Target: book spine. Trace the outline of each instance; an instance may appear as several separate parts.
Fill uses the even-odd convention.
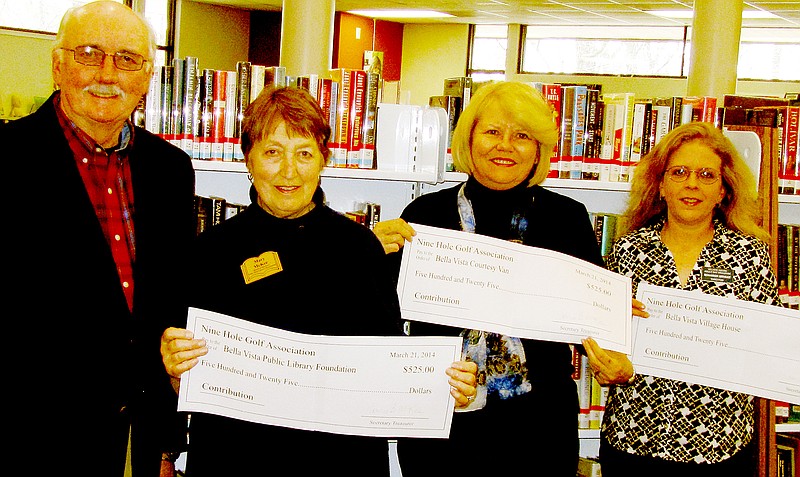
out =
[[[792,195],[796,193],[795,187],[798,156],[798,137],[800,117],[800,106],[789,106],[779,109],[779,120],[782,124],[779,130],[782,132],[779,171],[779,193]]]
[[[241,124],[244,117],[244,112],[251,101],[250,94],[252,86],[252,63],[248,61],[240,61],[236,63],[236,84],[237,84],[235,100],[235,118],[233,124],[232,137],[241,137]]]
[[[598,158],[597,148],[599,143],[598,138],[599,137],[597,125],[598,121],[598,99],[599,91],[594,89],[588,89],[587,92],[585,137],[581,178],[585,180],[598,180],[599,169],[595,170]]]
[[[195,132],[197,105],[198,69],[198,57],[187,56],[184,61],[183,100],[183,108],[182,115],[183,129],[181,137],[181,147],[187,154],[192,155]]]
[[[558,151],[559,155],[557,160],[558,164],[558,177],[562,179],[569,179],[571,172],[571,153],[573,141],[573,128],[575,104],[575,88],[571,86],[561,86],[561,95],[562,99],[561,106],[560,138]]]
[[[615,120],[617,105],[603,101],[604,118],[603,120],[601,153],[599,179],[601,181],[618,181],[619,173],[619,167],[613,167],[614,159],[614,154]]]
[[[145,125],[147,130],[156,135],[160,134],[161,120],[161,106],[160,102],[161,94],[161,84],[164,66],[154,67],[153,75],[151,79],[146,98]]]
[[[174,68],[170,65],[163,66],[161,82],[161,92],[160,105],[161,117],[159,134],[163,138],[167,139],[168,135],[172,133],[172,96],[173,88]]]
[[[213,70],[214,77],[213,84],[213,126],[210,140],[211,144],[210,153],[210,159],[216,161],[223,161],[223,146],[225,134],[225,111],[227,102],[226,98],[227,88],[227,72],[223,70]]]
[[[634,103],[632,118],[631,134],[630,139],[630,155],[628,165],[628,172],[631,176],[636,165],[641,159],[644,154],[646,133],[646,129],[649,119],[647,112],[649,103],[643,100],[639,100]]]
[[[334,130],[332,145],[332,167],[347,167],[347,161],[349,126],[351,78],[348,70],[343,68],[332,70],[332,79],[338,83],[337,114],[336,126]]]
[[[380,74],[372,72],[367,72],[364,96],[364,104],[361,148],[359,154],[359,167],[366,169],[376,169],[376,164],[375,149],[376,143],[377,110]]]
[[[258,96],[264,88],[265,84],[265,80],[266,66],[262,65],[251,65],[250,86],[250,102],[252,103]]]
[[[351,86],[349,106],[350,106],[348,131],[349,133],[347,143],[347,167],[352,168],[360,168],[360,152],[363,132],[362,128],[364,115],[364,98],[366,87],[366,72],[362,70],[350,70],[351,82]]]
[[[584,158],[586,125],[586,114],[588,87],[579,85],[574,87],[575,91],[574,101],[572,130],[572,145],[570,153],[570,179],[581,179],[582,175]]]
[[[544,83],[541,87],[542,94],[552,107],[554,124],[560,128],[561,122],[561,103],[562,99],[561,90],[561,86],[558,84]],[[556,141],[551,159],[550,170],[547,178],[559,178],[559,172],[560,141]],[[462,108],[463,111],[463,103]]]
[[[226,71],[225,116],[224,135],[222,139],[222,160],[228,162],[233,161],[233,142],[236,137],[235,132],[237,117],[237,102],[239,93],[239,86],[237,80],[238,75],[236,71]]]

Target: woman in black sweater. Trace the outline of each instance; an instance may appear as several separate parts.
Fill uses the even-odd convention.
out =
[[[470,176],[464,184],[420,196],[406,207],[400,218],[379,223],[374,230],[398,271],[402,253],[396,253],[415,233],[408,223],[414,223],[480,234],[556,251],[602,266],[604,262],[586,209],[580,202],[540,187],[550,169],[550,161],[558,136],[551,107],[534,87],[520,82],[497,82],[480,87],[462,114],[453,135],[452,150],[455,167]],[[473,343],[482,335],[494,368],[506,366],[510,371],[497,381],[479,371],[478,382],[488,381],[486,400],[476,410],[455,413],[449,440],[405,439],[398,443],[398,456],[404,477],[443,475],[454,467],[452,462],[466,458],[469,475],[547,475],[551,477],[572,477],[576,476],[579,447],[577,420],[579,408],[569,344],[517,338],[420,322],[410,322],[407,331],[412,335],[461,335]],[[536,319],[537,311],[531,309],[531,319]]]

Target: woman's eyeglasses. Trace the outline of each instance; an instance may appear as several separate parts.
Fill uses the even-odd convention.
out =
[[[128,71],[140,71],[147,60],[141,55],[134,53],[121,51],[111,54],[109,54],[98,48],[91,46],[79,46],[73,49],[67,48],[59,48],[61,49],[72,52],[75,61],[80,64],[88,66],[99,66],[103,64],[106,56],[111,56],[115,67],[121,70]]]
[[[709,185],[716,183],[720,178],[721,175],[719,171],[710,168],[690,169],[685,166],[674,166],[667,169],[664,175],[675,182],[683,182],[687,180],[692,173],[695,173],[698,181],[704,184]]]

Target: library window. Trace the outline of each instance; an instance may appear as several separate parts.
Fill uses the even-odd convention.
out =
[[[57,33],[61,19],[66,11],[70,8],[83,5],[94,0],[0,0],[0,28],[23,32],[53,34]],[[156,65],[166,64],[171,59],[173,48],[172,34],[174,19],[175,0],[146,0],[143,14],[154,30],[156,39],[157,49],[155,61]],[[134,0],[113,0],[131,6]]]
[[[508,45],[507,37],[508,29],[507,25],[470,25],[471,46],[469,54],[467,75],[472,77],[474,81],[502,80],[505,76],[505,70],[506,52]]]
[[[688,75],[691,53],[691,27],[592,27],[572,28],[526,25],[522,31],[522,45],[520,73],[533,74],[585,74],[675,77],[684,77]],[[739,79],[796,81],[800,78],[800,64],[795,60],[800,54],[800,29],[774,29],[742,28],[737,73]]]
[[[688,53],[684,35],[690,34],[685,27],[646,27],[614,28],[594,27],[570,28],[527,25],[522,32],[521,73],[591,74],[678,77],[687,75],[683,64],[684,52]],[[624,38],[619,37],[624,32]]]

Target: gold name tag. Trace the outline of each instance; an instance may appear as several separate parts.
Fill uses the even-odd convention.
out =
[[[246,284],[249,284],[253,282],[282,271],[282,267],[277,252],[271,251],[263,253],[257,257],[251,257],[244,261],[240,267]]]

